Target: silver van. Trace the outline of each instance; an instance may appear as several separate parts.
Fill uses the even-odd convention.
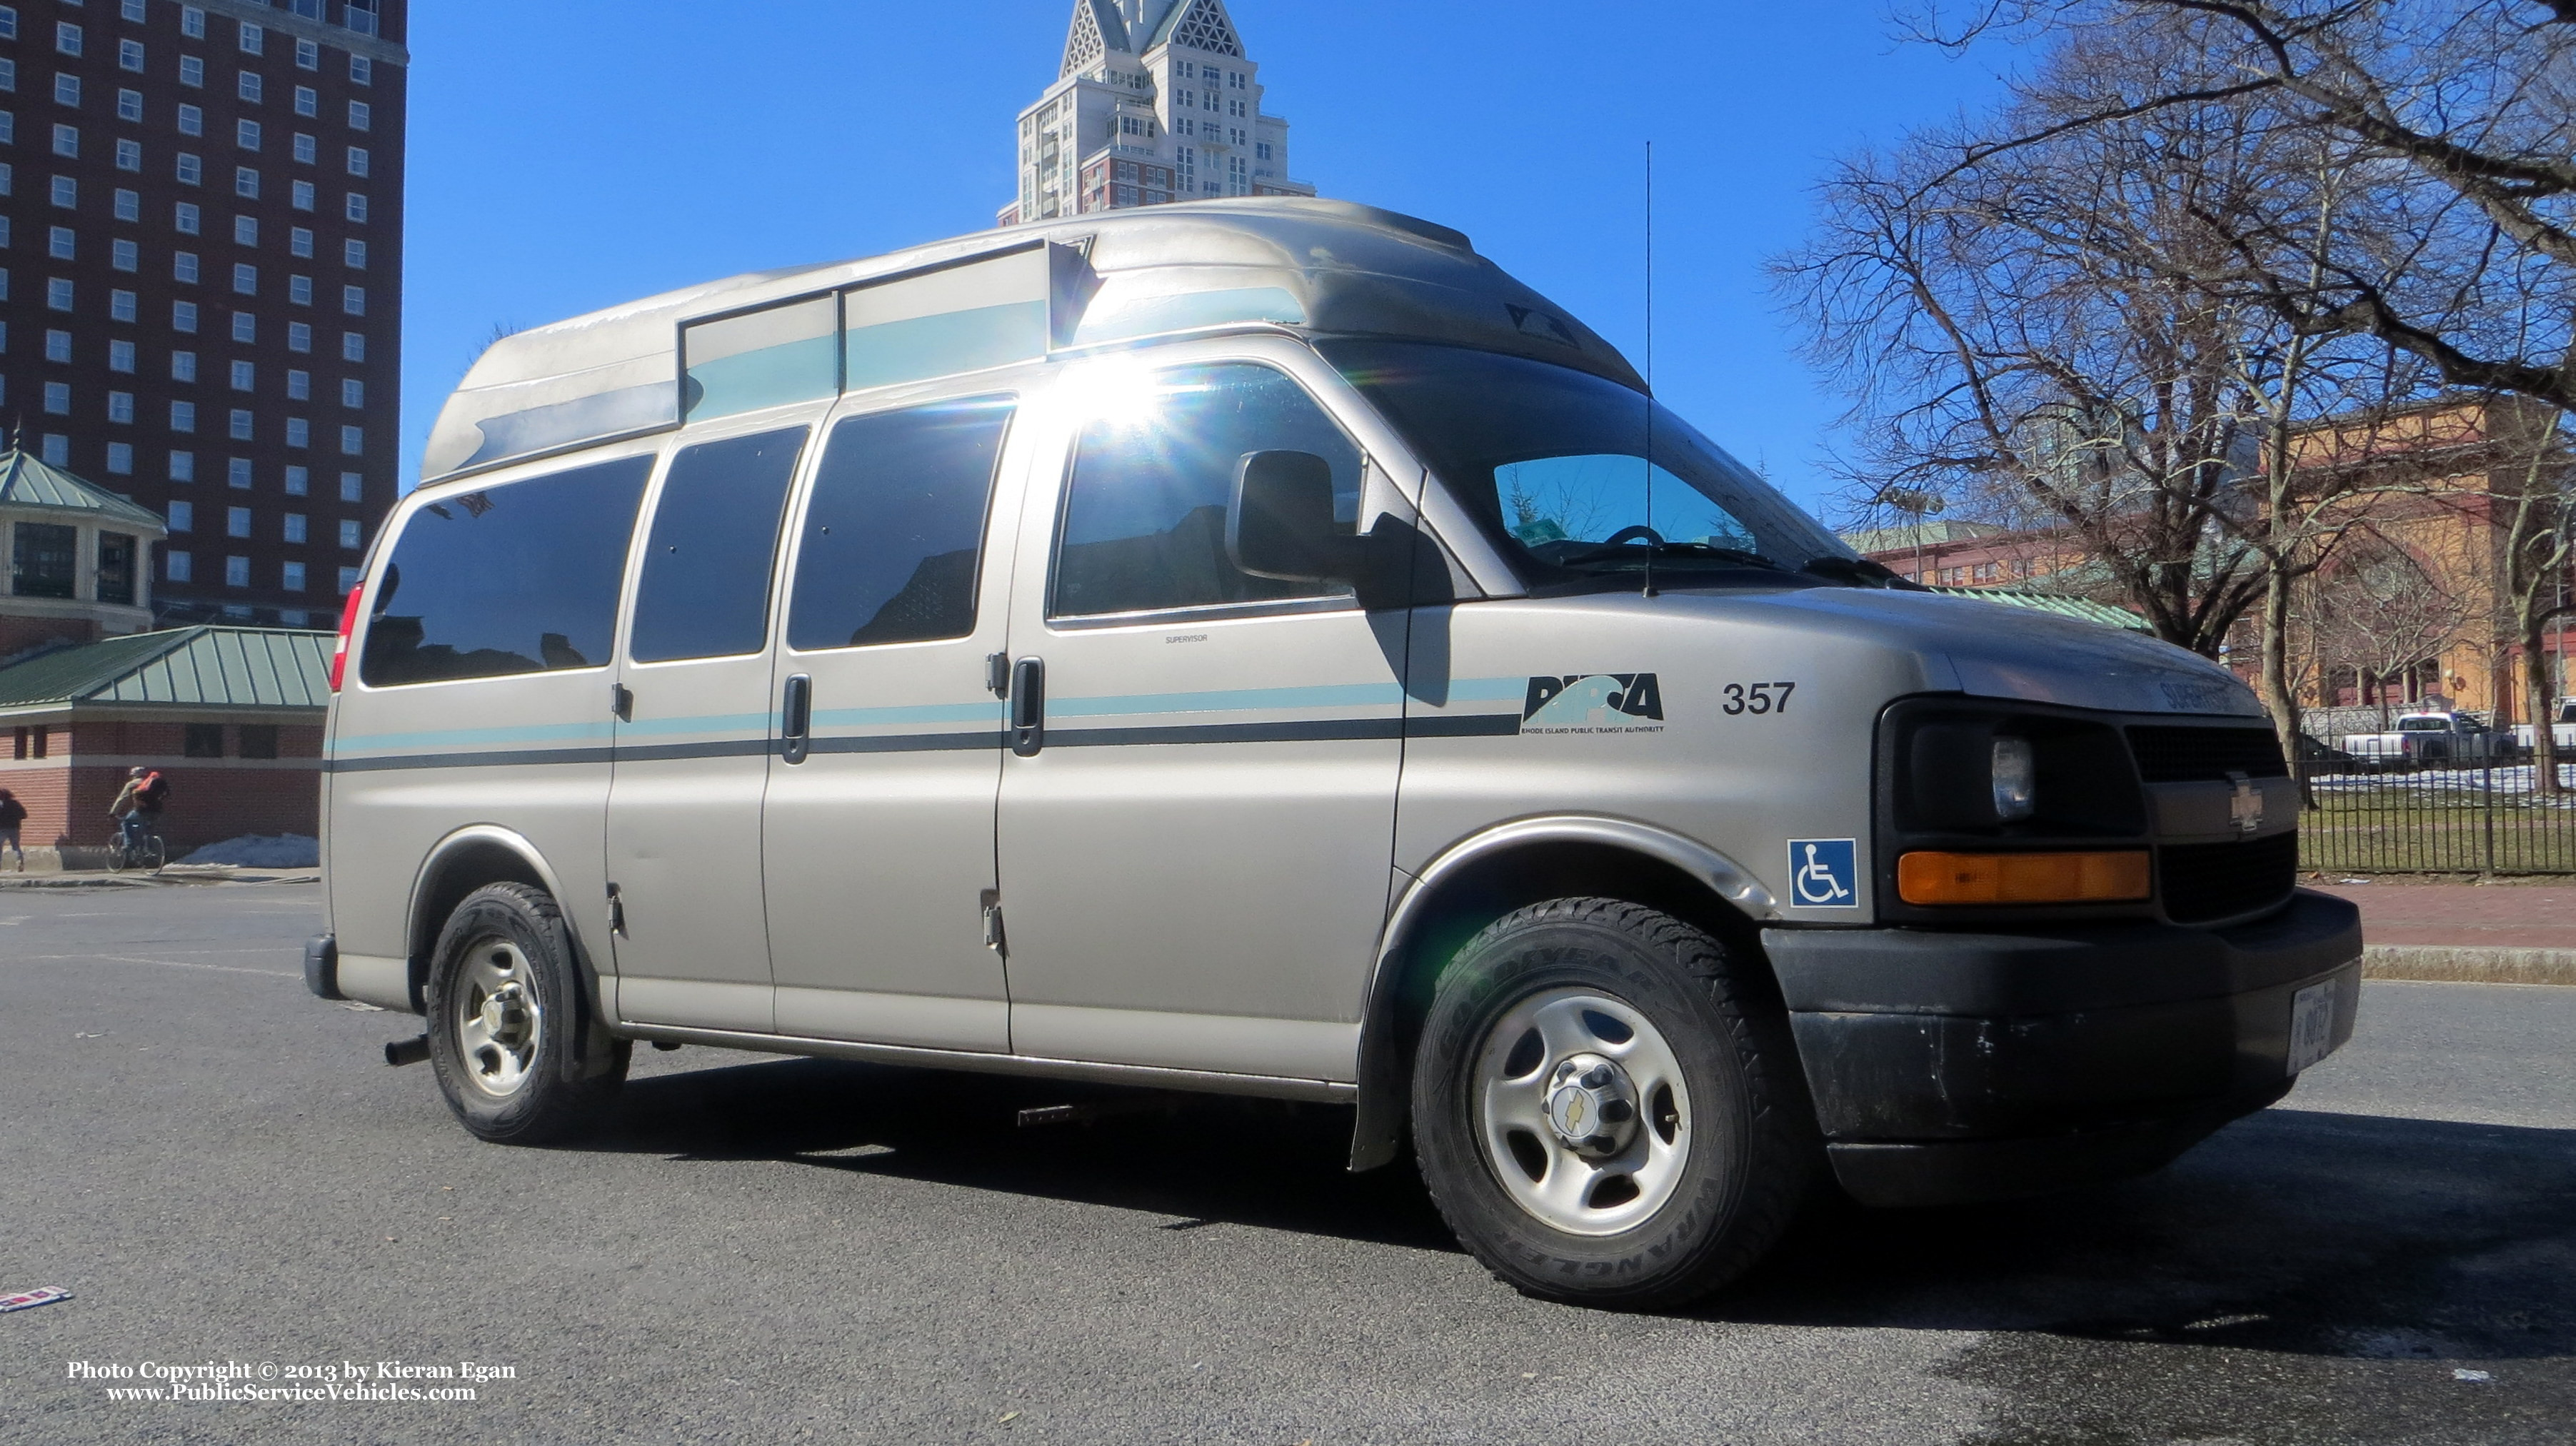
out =
[[[1914,589],[1861,559],[1650,396],[1615,349],[1437,225],[1345,203],[1245,199],[1177,205],[984,234],[866,261],[739,277],[506,337],[479,360],[436,422],[421,482],[392,515],[343,619],[323,802],[330,930],[306,951],[312,991],[426,1015],[425,1055],[465,1127],[496,1142],[557,1138],[600,1117],[638,1039],[1351,1105],[1353,1170],[1386,1165],[1407,1148],[1467,1248],[1521,1290],[1614,1306],[1664,1307],[1712,1290],[1754,1262],[1821,1178],[1867,1203],[1915,1205],[2035,1192],[2146,1171],[2286,1090],[2352,1032],[2361,941],[2351,906],[2295,887],[2297,791],[2249,690],[2208,660],[2096,626]]]

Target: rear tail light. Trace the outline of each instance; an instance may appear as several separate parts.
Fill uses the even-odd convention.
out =
[[[2150,855],[2144,850],[2091,852],[1980,854],[1927,851],[1908,852],[1898,859],[1898,894],[1905,903],[1916,905],[1976,905],[2109,902],[2145,900],[2150,894]]]
[[[336,694],[342,687],[349,648],[358,617],[365,582],[361,581],[349,589],[340,621],[335,649],[329,668],[329,687]]]

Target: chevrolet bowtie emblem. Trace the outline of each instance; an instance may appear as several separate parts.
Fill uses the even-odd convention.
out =
[[[2264,817],[2264,799],[2262,793],[2254,787],[2246,775],[2240,772],[2232,772],[2228,775],[2233,784],[2233,792],[2230,802],[2230,820],[2239,832],[2250,835],[2261,827]]]

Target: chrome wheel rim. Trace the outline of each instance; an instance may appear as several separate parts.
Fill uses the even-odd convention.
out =
[[[497,1098],[511,1096],[525,1084],[542,1040],[543,1015],[530,983],[531,965],[518,945],[502,937],[485,937],[466,947],[454,994],[453,1017],[462,1072],[478,1091]]]
[[[1639,1225],[1670,1200],[1690,1159],[1692,1110],[1678,1059],[1660,1032],[1633,1006],[1593,990],[1558,987],[1533,994],[1506,1011],[1488,1033],[1478,1058],[1475,1101],[1488,1168],[1518,1206],[1551,1228],[1585,1236],[1609,1235]]]

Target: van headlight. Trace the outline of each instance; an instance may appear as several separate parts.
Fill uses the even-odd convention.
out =
[[[2029,738],[1997,735],[1991,745],[1989,777],[1994,814],[1999,822],[2013,822],[2029,819],[2035,812],[2037,783],[2035,750]]]

